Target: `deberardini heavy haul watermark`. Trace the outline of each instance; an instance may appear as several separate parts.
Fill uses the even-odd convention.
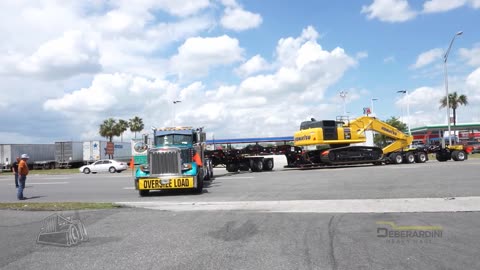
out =
[[[377,221],[376,224],[381,226],[377,227],[377,237],[380,238],[385,239],[387,243],[397,243],[401,244],[410,243],[432,243],[432,240],[439,239],[443,237],[443,230],[442,226],[400,226],[390,221]]]

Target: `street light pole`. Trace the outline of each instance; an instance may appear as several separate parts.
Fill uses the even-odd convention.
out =
[[[176,118],[175,111],[175,104],[182,102],[179,100],[174,100],[173,103],[173,127],[175,127],[175,116]]]
[[[456,37],[462,35],[464,31],[458,31],[453,37],[446,52],[444,56],[444,61],[445,81],[446,102],[447,114],[447,119],[448,133],[449,143],[450,147],[452,145],[451,134],[451,130],[450,109],[449,98],[448,83],[447,62],[449,53]],[[442,143],[442,148],[445,148],[445,141],[443,138]]]
[[[401,91],[397,91],[397,93],[402,93],[406,95],[407,111],[407,120],[406,120],[408,131],[408,133],[411,137],[411,131],[409,122],[410,122],[409,120],[410,116],[409,101],[409,97],[408,90],[399,90]]]
[[[346,91],[340,91],[339,96],[340,94],[340,96],[343,100],[343,116],[346,116],[347,115],[346,110],[346,99],[348,92]]]

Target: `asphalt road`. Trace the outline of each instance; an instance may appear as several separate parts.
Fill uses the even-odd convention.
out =
[[[134,189],[131,176],[125,173],[96,175],[29,176],[26,192],[31,201],[103,201],[124,202],[141,208],[144,202],[152,209],[126,208],[110,210],[80,211],[76,215],[85,225],[90,240],[71,247],[51,246],[36,243],[36,238],[44,226],[43,220],[54,213],[48,212],[0,211],[0,268],[5,269],[480,269],[480,262],[476,257],[480,248],[480,212],[456,209],[462,199],[480,198],[479,176],[480,160],[472,159],[464,162],[441,162],[431,161],[424,164],[377,166],[361,166],[312,170],[277,170],[267,173],[248,173],[228,174],[222,169],[216,169],[217,178],[199,196],[180,193],[157,193],[142,199]],[[413,213],[403,213],[380,208],[391,203],[402,205],[409,201],[403,198],[408,198],[422,206],[431,198],[453,204],[453,208],[446,206],[446,211],[433,212],[413,209]],[[343,203],[355,210],[355,206],[370,200],[376,203],[367,207],[381,207],[371,212],[348,213],[328,213],[315,210],[322,202],[333,209],[344,207]],[[15,201],[12,177],[1,177],[0,182],[0,202]],[[165,210],[165,204],[172,206],[174,210]],[[201,207],[215,205],[218,209]],[[74,214],[64,211],[65,217]],[[309,211],[303,212],[299,205]]]
[[[196,196],[183,192],[154,192],[148,197],[139,197],[138,192],[133,189],[133,176],[130,172],[98,174],[46,175],[29,175],[27,179],[27,187],[24,193],[33,202],[64,201],[100,202],[137,201],[230,201],[303,200],[414,198],[430,198],[480,196],[480,159],[470,159],[464,162],[445,162],[429,161],[424,164],[409,164],[378,166],[368,165],[343,168],[329,168],[310,170],[303,170],[278,168],[271,172],[254,173],[246,172],[234,174],[227,173],[224,168],[215,168],[216,179],[204,189],[204,193]],[[0,176],[0,202],[16,202],[13,176]]]

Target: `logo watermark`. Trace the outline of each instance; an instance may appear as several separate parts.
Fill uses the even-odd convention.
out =
[[[380,238],[385,239],[387,243],[432,243],[432,239],[438,239],[443,237],[443,226],[400,226],[390,221],[379,221],[375,223],[382,226],[377,227],[377,237]]]
[[[41,228],[36,241],[39,244],[49,245],[62,246],[68,247],[77,245],[83,242],[88,241],[88,235],[86,229],[84,225],[81,221],[77,212],[74,216],[65,216],[61,214],[54,214],[48,217],[43,220]]]

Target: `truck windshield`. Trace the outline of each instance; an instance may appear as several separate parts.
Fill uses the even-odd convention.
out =
[[[192,144],[192,135],[174,134],[170,134],[168,135],[156,136],[155,139],[155,145],[187,145]]]

